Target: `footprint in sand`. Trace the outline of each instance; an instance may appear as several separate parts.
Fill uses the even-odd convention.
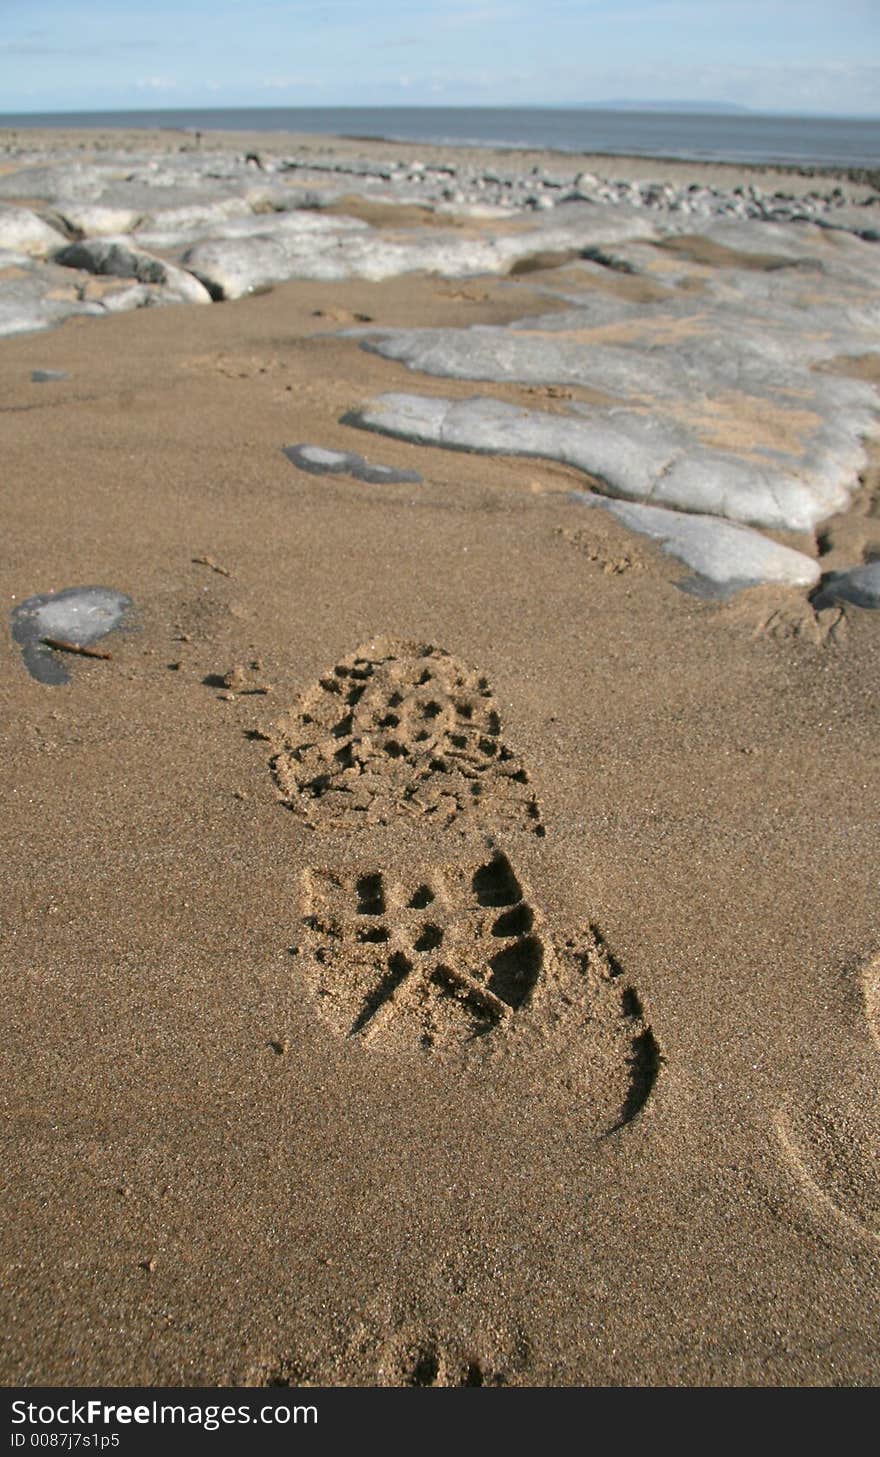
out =
[[[304,695],[298,708],[280,727],[272,770],[286,804],[315,828],[359,829],[365,825],[388,825],[400,816],[426,821],[432,829],[456,824],[494,832],[523,826],[539,837],[545,832],[526,768],[504,741],[499,713],[486,679],[437,647],[382,638],[364,646],[337,665]]]
[[[637,993],[606,952],[600,935],[589,925],[572,936],[554,934],[515,862],[516,850],[545,832],[527,770],[504,740],[498,709],[486,678],[437,647],[385,639],[365,645],[320,680],[279,727],[272,767],[283,800],[316,831],[375,832],[410,819],[424,835],[424,847],[409,851],[409,863],[391,868],[383,854],[352,853],[309,869],[304,877],[297,961],[322,1021],[353,1044],[384,1055],[456,1058],[462,1067],[515,1062],[519,1071],[566,1085],[607,1133],[633,1119],[651,1094],[660,1066],[660,1053]]]
[[[302,940],[296,951],[320,1017],[340,1035],[362,1045],[403,1056],[456,1057],[464,1067],[496,1060],[547,1067],[541,1080],[579,1086],[585,1038],[589,1038],[589,1090],[580,1086],[580,1096],[589,1097],[599,1125],[609,1132],[631,1121],[649,1098],[661,1064],[660,1052],[636,991],[615,966],[595,929],[586,926],[576,936],[557,941],[551,936],[533,896],[503,850],[477,846],[451,863],[421,865],[407,876],[387,875],[373,864],[309,870],[304,877]]]
[[[880,1242],[880,1083],[874,1066],[862,1084],[856,1068],[844,1087],[823,1091],[809,1100],[801,1100],[777,1111],[775,1129],[782,1153],[812,1209],[830,1216],[857,1235]],[[868,1030],[880,1051],[880,956],[875,957],[863,970],[861,980]]]
[[[201,355],[182,361],[181,368],[197,373],[206,374],[218,374],[229,379],[252,379],[283,373],[287,366],[281,358],[269,356],[263,357],[236,355],[222,352],[215,355]]]
[[[390,1387],[464,1387],[503,1386],[508,1384],[505,1374],[492,1363],[473,1355],[469,1357],[455,1354],[431,1335],[402,1335],[395,1341],[390,1342],[380,1358],[376,1385]]]
[[[465,1387],[521,1385],[532,1363],[532,1344],[526,1332],[516,1325],[513,1329],[486,1328],[481,1322],[469,1331],[444,1329],[444,1323],[433,1321],[425,1310],[402,1310],[394,1299],[383,1292],[361,1314],[342,1347],[344,1369],[357,1371],[359,1383],[383,1387]]]
[[[507,857],[497,852],[474,869],[463,864],[423,869],[408,884],[370,868],[360,874],[313,871],[308,874],[306,922],[318,996],[329,1018],[346,1034],[366,1041],[396,1031],[428,1048],[471,1039],[505,1027],[515,1011],[531,1001],[544,964],[546,939]]]

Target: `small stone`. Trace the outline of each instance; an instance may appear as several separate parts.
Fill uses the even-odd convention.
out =
[[[822,582],[819,590],[813,600],[813,605],[819,610],[835,602],[846,602],[863,608],[874,609],[880,608],[880,559],[842,572],[832,573]]]
[[[11,617],[12,637],[21,649],[24,665],[33,678],[44,684],[58,685],[69,681],[66,664],[44,643],[47,638],[59,639],[82,648],[90,647],[116,628],[122,626],[132,603],[130,598],[110,588],[89,586],[29,597],[12,609]]]
[[[352,469],[351,474],[356,479],[369,484],[422,484],[422,477],[418,472],[410,470],[403,470],[383,465],[372,465],[365,461]]]
[[[311,474],[320,475],[329,475],[350,473],[352,469],[365,463],[360,455],[352,452],[343,452],[309,444],[299,444],[282,447],[283,454],[299,469]]]

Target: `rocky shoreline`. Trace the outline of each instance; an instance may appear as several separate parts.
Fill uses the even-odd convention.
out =
[[[587,495],[630,502],[617,517],[659,539],[694,570],[703,590],[724,594],[759,581],[817,587],[821,578],[813,535],[821,522],[846,509],[866,460],[864,442],[877,432],[877,396],[871,381],[828,372],[842,357],[877,358],[880,311],[880,194],[866,182],[801,177],[746,169],[610,158],[586,168],[584,158],[314,138],[114,133],[0,135],[0,335],[26,334],[77,316],[101,316],[161,305],[213,303],[241,299],[293,281],[382,281],[416,273],[451,279],[497,277],[545,301],[546,313],[528,312],[501,326],[378,329],[367,324],[342,333],[421,376],[552,387],[572,394],[562,413],[522,409],[480,394],[465,402],[396,394],[363,403],[347,423],[431,445],[557,460],[583,472]],[[805,537],[808,551],[766,540],[755,528]],[[702,516],[699,528],[653,514],[659,510]],[[628,296],[608,279],[629,279],[642,292]]]

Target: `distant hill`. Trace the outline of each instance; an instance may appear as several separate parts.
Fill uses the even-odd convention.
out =
[[[749,114],[751,109],[743,105],[718,101],[671,101],[614,99],[576,104],[578,109],[654,112],[718,114]]]

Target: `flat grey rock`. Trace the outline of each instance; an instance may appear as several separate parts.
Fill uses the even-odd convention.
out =
[[[157,284],[127,283],[122,280],[119,287],[105,294],[99,303],[103,312],[110,315],[147,307],[159,307],[167,305],[181,305],[193,302],[188,284],[185,292],[175,286],[172,276],[167,287]],[[200,303],[211,302],[200,297],[196,301]]]
[[[48,264],[31,268],[20,277],[0,280],[0,337],[42,330],[55,326],[73,314],[101,315],[104,311],[100,303],[81,300],[66,271]]]
[[[132,605],[130,598],[114,589],[96,586],[63,589],[54,593],[35,595],[18,604],[11,612],[11,627],[13,639],[20,648],[24,665],[31,676],[41,683],[56,686],[69,682],[68,667],[72,658],[46,645],[41,639],[49,637],[88,647],[123,625]]]
[[[865,269],[876,278],[880,272],[880,253],[860,239],[842,233],[835,237],[832,245],[824,230],[817,226],[800,226],[782,222],[712,218],[699,228],[699,233],[710,240],[738,252],[767,255],[771,254],[787,259],[795,265],[811,258],[834,272],[851,267]],[[870,221],[875,209],[864,209],[866,219]]]
[[[199,144],[160,154],[105,151],[100,161],[83,162],[75,150],[60,164],[56,150],[19,150],[19,168],[0,177],[0,198],[41,199],[63,209],[63,203],[125,207],[147,215],[157,206],[183,207],[230,198],[247,198],[260,190],[282,207],[301,205],[284,198],[311,185],[317,189],[420,202],[426,206],[460,208],[467,217],[470,209],[506,207],[533,211],[619,208],[684,229],[720,221],[762,227],[792,222],[873,237],[878,230],[871,210],[864,205],[873,196],[867,184],[830,188],[827,183],[805,182],[800,195],[785,197],[750,186],[728,192],[719,187],[676,186],[655,181],[634,182],[557,168],[553,174],[540,171],[524,175],[513,158],[510,166],[486,170],[475,155],[473,167],[379,162],[373,157],[333,157],[306,150],[286,159]]]
[[[32,198],[44,201],[52,201],[62,198],[81,200],[94,200],[118,168],[100,168],[71,161],[65,165],[56,164],[28,166],[0,175],[0,198]]]
[[[533,384],[572,385],[616,396],[624,403],[639,398],[673,405],[706,393],[705,386],[757,395],[803,387],[805,379],[819,388],[807,373],[808,366],[841,351],[827,348],[833,338],[802,338],[799,354],[797,332],[790,323],[788,337],[774,337],[770,323],[749,333],[743,323],[719,319],[714,333],[705,314],[689,336],[685,324],[674,338],[672,316],[667,346],[650,339],[652,318],[646,312],[639,323],[633,322],[631,341],[591,340],[586,336],[600,325],[593,311],[587,309],[579,323],[570,319],[568,333],[552,315],[546,322],[532,320],[532,329],[478,324],[468,329],[441,328],[374,332],[363,347],[406,365],[411,370],[449,378]],[[877,339],[868,340],[862,327],[843,339],[844,327],[835,329],[843,352],[866,352]],[[823,321],[815,319],[817,335]]]
[[[699,445],[679,423],[638,408],[585,408],[583,414],[563,415],[525,409],[484,396],[461,400],[387,393],[354,412],[345,422],[419,443],[496,454],[524,455],[559,461],[602,481],[611,494],[778,529],[807,530],[847,502],[843,476],[831,475],[824,490],[758,460],[753,463],[731,454]],[[848,459],[854,467],[862,457],[860,445],[854,441]]]
[[[880,559],[845,571],[830,574],[823,581],[813,600],[815,607],[820,609],[835,602],[844,602],[871,609],[880,608]]]
[[[0,335],[47,328],[74,314],[104,315],[139,307],[238,298],[291,279],[383,279],[418,271],[451,278],[531,272],[527,287],[554,294],[548,264],[570,259],[554,301],[566,310],[483,329],[373,331],[368,346],[414,370],[455,378],[571,387],[569,414],[515,422],[522,451],[564,460],[598,476],[620,497],[762,525],[809,531],[825,516],[844,508],[865,457],[862,441],[877,430],[877,396],[870,384],[821,372],[836,356],[877,353],[880,334],[880,259],[877,193],[866,184],[833,185],[826,179],[785,179],[792,197],[774,191],[777,181],[733,188],[629,180],[576,172],[574,160],[525,173],[515,154],[488,169],[478,154],[458,167],[291,148],[290,157],[254,156],[204,136],[175,147],[102,150],[89,162],[77,148],[60,161],[54,147],[8,147],[0,197]],[[482,230],[392,226],[316,211],[347,196],[392,204],[417,204],[441,217],[496,220]],[[499,451],[509,420],[493,417],[485,404],[446,421],[447,445]],[[655,302],[621,296],[622,275],[648,280]],[[708,240],[722,256],[703,267],[682,234]],[[72,274],[67,286],[37,261],[58,255]],[[119,278],[118,288],[90,285],[88,272]],[[605,397],[605,404],[577,400],[582,388]]]
[[[224,229],[226,238],[198,243],[183,255],[182,264],[204,282],[214,297],[232,299],[292,278],[333,281],[354,277],[377,281],[415,271],[431,272],[448,277],[507,273],[516,262],[537,252],[576,250],[595,233],[629,237],[645,230],[634,217],[609,209],[603,216],[575,219],[558,226],[546,224],[526,230],[483,237],[468,237],[424,230],[395,239],[365,226],[353,227],[350,219],[316,217],[308,230],[303,225],[304,214],[286,215],[252,237],[233,236],[233,224]]]
[[[683,562],[696,573],[698,581],[683,584],[698,595],[725,597],[744,587],[765,584],[813,587],[821,575],[818,563],[806,555],[778,543],[749,528],[710,517],[610,499],[594,493],[574,492],[572,497],[583,505],[606,510],[625,526],[658,542],[664,552]]]
[[[358,453],[337,451],[314,445],[301,444],[283,447],[283,454],[301,470],[313,475],[338,475],[347,474],[360,481],[371,484],[421,484],[422,478],[418,472],[398,469],[394,467],[369,463]]]
[[[188,272],[133,246],[126,238],[112,238],[85,240],[67,245],[55,253],[55,261],[63,266],[85,270],[91,273],[137,279],[138,283],[160,285],[172,292],[182,301],[205,304],[211,301],[210,296],[202,284]]]
[[[184,247],[202,238],[224,236],[228,223],[239,222],[246,230],[249,224],[255,232],[269,224],[272,218],[264,215],[256,216],[247,198],[234,196],[209,202],[193,203],[183,206],[155,208],[138,219],[134,235],[137,245],[146,249],[168,249]]]
[[[47,257],[65,241],[63,233],[53,228],[27,208],[0,205],[0,249],[38,258]]]
[[[728,251],[710,269],[650,242],[621,240],[582,264],[590,286],[580,291],[569,282],[557,297],[567,307],[506,325],[361,331],[363,346],[419,372],[443,378],[571,387],[567,414],[497,411],[485,400],[451,408],[438,425],[438,402],[419,405],[410,396],[398,419],[385,401],[364,411],[360,423],[404,435],[419,430],[434,443],[494,451],[515,450],[561,460],[601,478],[612,494],[762,526],[807,531],[846,505],[866,458],[863,442],[880,428],[875,386],[823,368],[843,356],[880,353],[880,250],[849,236],[830,246],[819,230],[746,223],[714,227],[715,242]],[[596,271],[623,263],[652,280],[657,301],[631,300],[595,286]],[[606,396],[607,406],[578,399],[578,389]]]
[[[337,451],[305,443],[283,447],[283,454],[298,468],[308,473],[318,475],[330,475],[350,473],[354,466],[363,464],[363,458],[355,453]]]
[[[516,216],[518,210],[511,205],[502,203],[491,203],[446,202],[432,206],[432,210],[436,216],[465,220],[502,220]]]
[[[234,299],[243,297],[294,277],[340,278],[346,276],[342,252],[346,233],[355,227],[352,220],[328,219],[305,213],[282,215],[269,221],[262,218],[243,220],[237,226],[232,222],[219,230],[224,236],[196,244],[183,254],[182,264],[201,281],[214,299]]]
[[[368,484],[421,484],[423,480],[422,476],[417,472],[412,470],[403,470],[393,467],[380,464],[374,464],[364,461],[352,469],[351,473],[354,478]]]
[[[332,241],[344,233],[370,231],[363,221],[342,216],[325,216],[309,210],[290,210],[267,213],[246,213],[216,220],[210,228],[176,232],[152,233],[138,229],[133,238],[139,245],[158,247],[171,251],[184,248],[200,235],[203,240],[197,246],[208,249],[224,241],[240,245],[230,252],[244,260],[242,267],[247,265],[247,244],[250,239],[254,244],[253,259],[259,258],[261,247],[266,243],[276,244],[279,258],[296,258]],[[290,266],[282,261],[276,267]]]
[[[140,222],[141,212],[134,208],[119,205],[115,206],[99,203],[66,203],[61,212],[64,222],[75,232],[89,238],[116,236],[129,233]]]

